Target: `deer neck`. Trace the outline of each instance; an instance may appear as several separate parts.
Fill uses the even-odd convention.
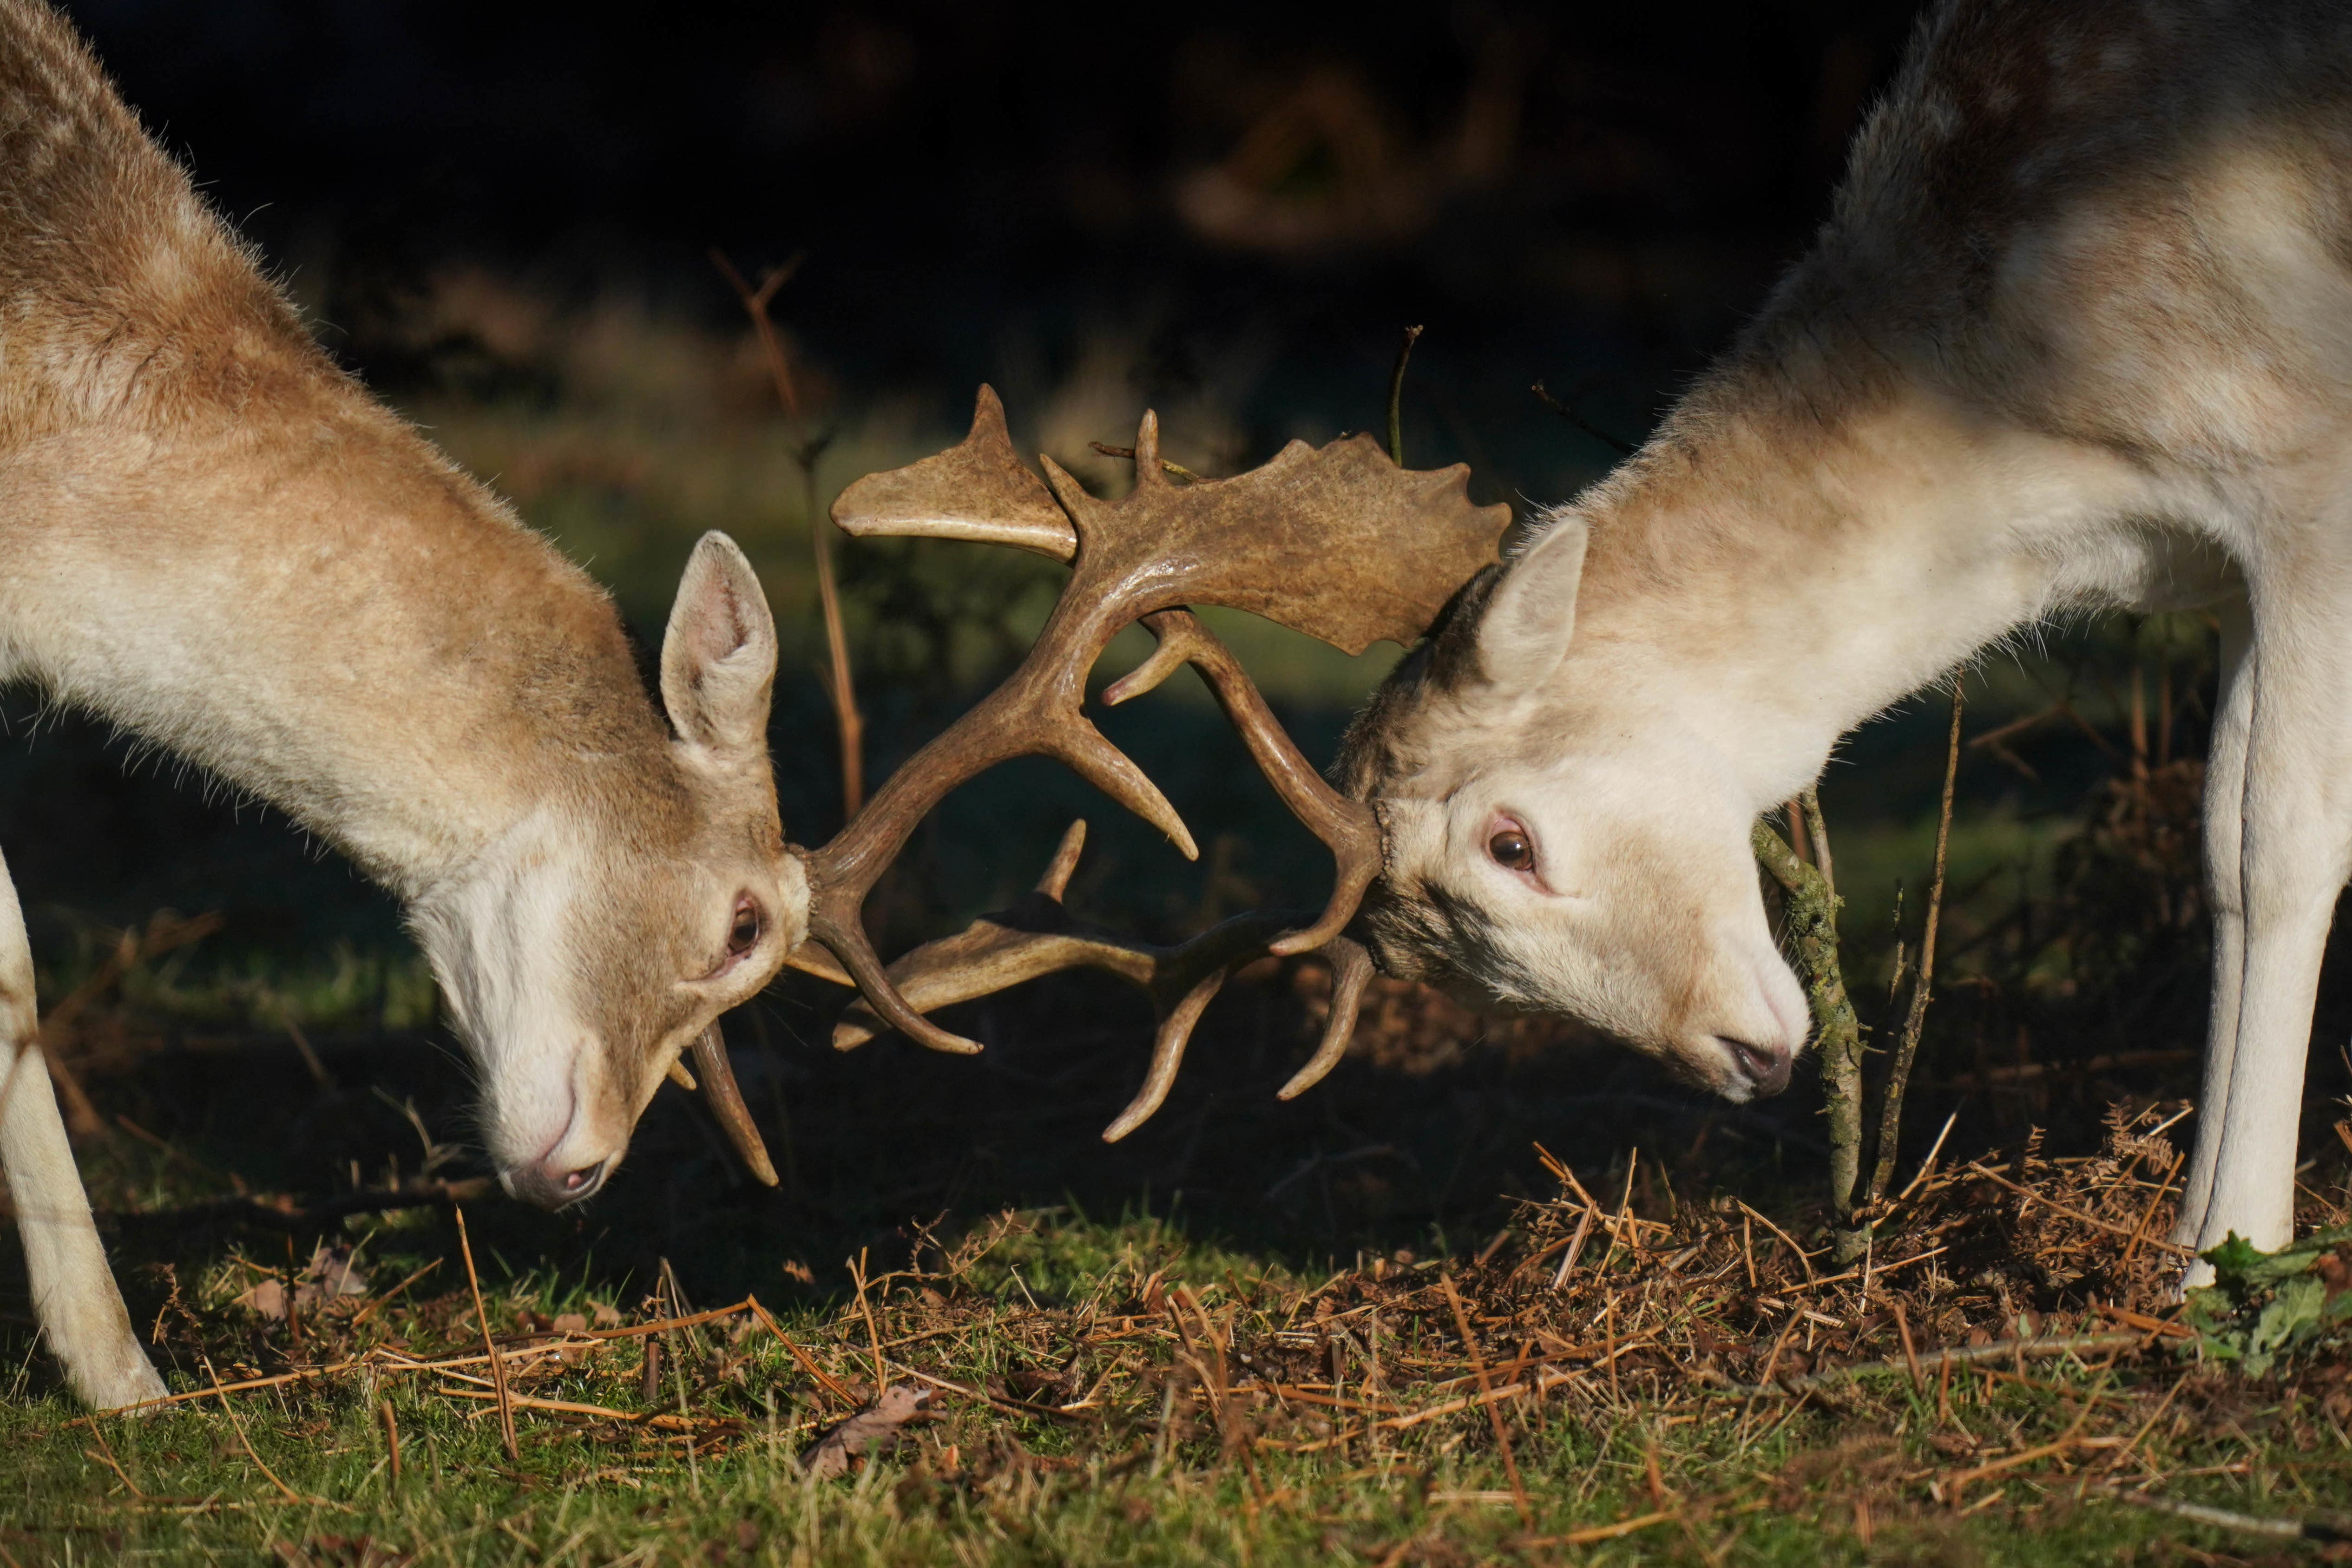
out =
[[[561,806],[626,832],[681,787],[613,607],[591,581],[325,359],[293,310],[107,87],[85,50],[53,17],[11,14],[0,34],[0,193],[16,236],[0,256],[0,677],[31,681],[281,809],[410,898],[446,881],[520,825]]]
[[[256,352],[255,394],[232,410],[194,402],[136,403],[108,417],[67,419],[0,455],[0,529],[11,567],[0,591],[0,633],[8,670],[277,806],[407,899],[429,895],[526,823],[574,817],[580,829],[678,793],[666,741],[609,601],[583,574],[301,342]]]
[[[2184,509],[2147,471],[2112,452],[2033,434],[1981,416],[1915,380],[1880,387],[1843,413],[1823,415],[1824,398],[1727,384],[1738,371],[1692,398],[1645,452],[1577,504],[1592,525],[1573,639],[1553,691],[1609,694],[1608,705],[1666,716],[1721,758],[1753,810],[1779,803],[1814,780],[1841,735],[2022,625],[2074,606],[2149,602],[2188,579],[2215,575],[2185,532],[2150,525]]]

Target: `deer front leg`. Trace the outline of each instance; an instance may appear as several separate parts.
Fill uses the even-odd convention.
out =
[[[2201,1250],[2235,1233],[2267,1251],[2292,1239],[2294,1180],[2304,1076],[2322,952],[2352,847],[2352,801],[2342,783],[2352,762],[2352,715],[2345,712],[2346,680],[2352,672],[2352,632],[2334,604],[2297,602],[2282,593],[2278,603],[2258,595],[2250,669],[2235,685],[2249,685],[2239,840],[2242,932],[2236,1025],[2219,1117],[2200,1107],[2200,1157],[2210,1141],[2210,1189],[2191,1243]]]
[[[37,1320],[48,1347],[62,1364],[72,1389],[89,1404],[104,1409],[162,1396],[166,1392],[135,1336],[106,1259],[60,1115],[39,1041],[32,962],[17,895],[0,863],[0,1167],[5,1170],[26,1255]]]
[[[2212,916],[2212,978],[2207,1049],[2196,1125],[2196,1139],[2172,1239],[2192,1245],[2200,1234],[2212,1191],[2237,1046],[2240,1003],[2245,950],[2245,927],[2241,848],[2248,740],[2255,683],[2248,608],[2242,598],[2221,608],[2221,695],[2210,747],[2203,801],[2205,864],[2209,906]]]

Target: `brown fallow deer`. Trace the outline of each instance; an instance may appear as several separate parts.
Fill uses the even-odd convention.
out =
[[[1021,753],[1059,755],[1191,849],[1180,820],[1154,788],[1077,715],[1087,665],[1123,624],[1148,616],[1169,642],[1132,691],[1188,658],[1203,669],[1282,790],[1342,852],[1341,889],[1321,920],[1261,919],[1165,967],[1132,944],[1120,960],[1195,1017],[1209,977],[1265,949],[1301,950],[1334,935],[1379,863],[1369,809],[1339,799],[1298,758],[1232,658],[1181,607],[1190,601],[1239,605],[1351,646],[1423,632],[1454,584],[1491,559],[1503,514],[1463,500],[1464,474],[1403,475],[1361,439],[1174,494],[1151,462],[1129,503],[1097,504],[1055,469],[1051,491],[1013,460],[993,396],[983,391],[973,440],[941,460],[864,483],[865,532],[957,533],[974,505],[1009,504],[973,533],[1077,559],[1070,592],[1021,675],[910,762],[831,845],[807,852],[784,843],[765,740],[778,644],[761,586],[737,547],[714,532],[692,551],[665,634],[655,705],[606,594],[322,354],[290,304],[141,127],[73,32],[37,0],[0,0],[0,654],[8,678],[99,716],[286,812],[399,895],[481,1075],[487,1150],[509,1192],[550,1207],[585,1198],[611,1176],[643,1106],[689,1051],[714,1110],[755,1176],[776,1179],[736,1088],[716,1021],[790,963],[862,984],[875,1014],[932,1045],[971,1048],[925,1023],[886,976],[860,923],[863,899],[932,802],[970,772]],[[0,878],[0,1150],[44,1338],[83,1399],[116,1407],[163,1395],[112,1281],[57,1108],[39,1040],[33,964],[14,889]],[[968,955],[991,989],[1009,974],[1002,951]]]

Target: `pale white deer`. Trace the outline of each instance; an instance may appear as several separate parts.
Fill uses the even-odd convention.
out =
[[[1948,0],[1923,20],[1898,81],[1862,130],[1831,219],[1750,326],[1631,461],[1543,522],[1501,570],[1481,578],[1360,719],[1342,771],[1384,821],[1386,865],[1364,924],[1383,963],[1512,1007],[1570,1012],[1604,1025],[1736,1100],[1781,1088],[1808,1033],[1803,997],[1776,950],[1748,848],[1750,821],[1814,781],[1844,731],[2032,623],[2083,608],[2215,608],[2226,665],[2207,783],[2206,841],[2216,931],[2210,1051],[2178,1238],[2203,1249],[2233,1231],[2267,1249],[2290,1239],[2300,1098],[2323,941],[2352,862],[2352,10],[2320,0],[2221,5],[2158,0]]]

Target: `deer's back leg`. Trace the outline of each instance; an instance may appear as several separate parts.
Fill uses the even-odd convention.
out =
[[[63,1124],[39,1042],[33,967],[17,894],[0,862],[0,1168],[5,1168],[23,1246],[40,1332],[79,1396],[102,1409],[160,1396],[166,1392],[136,1338],[107,1261]]]
[[[2268,1250],[2292,1239],[2294,1180],[2304,1075],[2322,954],[2337,896],[2352,866],[2352,716],[2344,696],[2352,687],[2352,559],[2271,560],[2252,583],[2253,631],[2248,662],[2232,685],[2243,687],[2244,743],[2237,841],[2242,939],[2234,1037],[2227,1047],[2226,1092],[2200,1107],[2199,1160],[2210,1167],[2210,1189],[2192,1241],[2201,1250],[2234,1233]],[[2317,530],[2286,540],[2284,554],[2324,554],[2334,540]]]

